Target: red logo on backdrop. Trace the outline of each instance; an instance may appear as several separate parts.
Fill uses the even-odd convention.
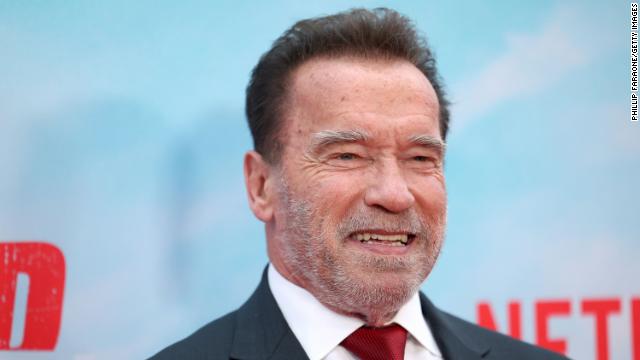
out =
[[[580,300],[580,308],[573,311],[580,311],[582,316],[593,318],[594,325],[596,360],[608,360],[610,356],[608,321],[610,316],[621,314],[622,300],[619,298],[588,298]],[[535,327],[535,339],[537,345],[563,354],[567,353],[567,339],[561,338],[551,338],[549,334],[549,319],[557,317],[565,317],[570,315],[572,311],[572,302],[568,299],[559,299],[557,300],[537,300],[534,305]],[[632,298],[630,302],[631,320],[630,324],[632,353],[633,360],[640,360],[640,298]],[[518,339],[522,339],[521,301],[511,301],[508,305],[507,313],[508,321],[508,335]],[[477,306],[477,321],[479,325],[494,330],[498,330],[491,306],[488,302],[480,302]]]
[[[62,304],[65,279],[65,263],[63,254],[58,248],[51,244],[39,242],[18,242],[14,243],[0,243],[0,350],[54,350],[59,333],[62,310]],[[26,311],[21,344],[12,346],[10,342],[15,313],[16,291],[19,273],[28,277],[28,294],[26,302]]]

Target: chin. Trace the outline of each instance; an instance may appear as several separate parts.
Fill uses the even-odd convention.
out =
[[[397,312],[415,293],[418,289],[406,284],[381,284],[362,284],[363,286],[353,288],[352,295],[355,295],[349,304],[347,310],[359,317],[363,318],[369,325],[379,326],[390,320]]]
[[[386,316],[395,314],[418,290],[423,278],[418,274],[414,273],[388,271],[384,272],[368,272],[361,269],[343,269],[332,273],[330,277],[320,280],[314,295],[327,306],[341,313],[357,316],[369,323],[377,323],[382,320],[386,321]]]

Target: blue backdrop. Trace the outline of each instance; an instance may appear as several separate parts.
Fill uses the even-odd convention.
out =
[[[390,6],[411,17],[433,46],[453,104],[446,170],[450,203],[447,240],[438,264],[423,288],[438,306],[476,322],[478,303],[488,303],[499,331],[508,332],[507,304],[515,300],[521,307],[522,338],[536,343],[536,304],[551,300],[571,303],[569,311],[548,319],[548,337],[566,340],[568,355],[580,359],[596,359],[595,317],[582,309],[584,301],[603,298],[617,301],[621,306],[607,318],[608,354],[611,359],[632,359],[633,299],[640,298],[640,225],[640,124],[629,122],[629,3],[622,1],[496,1],[492,2],[400,1],[249,2],[171,1],[18,1],[0,0],[0,242],[41,241],[56,245],[66,258],[66,279],[60,333],[54,351],[0,351],[2,359],[140,359],[185,336],[203,324],[239,306],[253,290],[267,261],[262,224],[251,215],[244,191],[241,160],[251,143],[244,115],[244,91],[252,66],[278,35],[298,19],[331,13],[355,6]],[[14,319],[12,347],[19,347],[21,318]],[[17,299],[15,312],[27,305]]]

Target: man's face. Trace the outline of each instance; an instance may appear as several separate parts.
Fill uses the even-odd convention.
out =
[[[442,165],[444,152],[438,121],[439,107],[436,94],[426,77],[412,64],[398,60],[366,60],[353,58],[321,59],[311,60],[301,65],[292,75],[283,113],[284,128],[281,137],[284,147],[280,163],[276,167],[274,185],[276,190],[273,223],[267,226],[271,261],[283,275],[309,291],[324,304],[339,312],[362,317],[371,324],[387,321],[414,293],[432,269],[442,244],[446,214],[446,192]]]

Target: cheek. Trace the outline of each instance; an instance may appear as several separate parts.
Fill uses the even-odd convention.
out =
[[[317,231],[321,233],[320,237],[323,241],[325,246],[327,246],[335,251],[339,245],[341,239],[337,239],[340,226],[344,221],[353,211],[357,207],[358,201],[363,201],[361,193],[362,181],[358,182],[349,177],[332,175],[333,176],[326,176],[318,181],[309,181],[307,185],[307,195],[311,199]]]
[[[311,194],[314,194],[322,205],[323,210],[328,212],[331,215],[337,215],[342,216],[362,197],[363,191],[363,182],[361,177],[350,176],[332,175],[310,185],[309,190]]]
[[[424,210],[430,214],[437,214],[446,210],[447,202],[446,186],[443,178],[438,176],[433,176],[428,178],[420,180],[416,185],[413,192],[417,202]]]

